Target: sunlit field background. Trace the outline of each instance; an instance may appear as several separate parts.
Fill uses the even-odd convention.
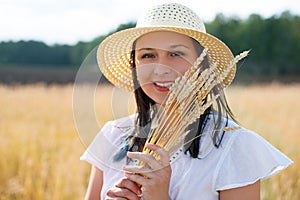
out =
[[[75,200],[83,199],[88,181],[90,166],[79,159],[85,148],[85,143],[79,137],[73,117],[72,104],[73,85],[51,85],[36,84],[30,85],[0,86],[0,192],[0,199],[20,199],[25,200],[56,199],[71,199]],[[270,84],[268,85],[240,86],[233,86],[227,90],[230,104],[239,122],[244,126],[257,132],[286,154],[293,160],[294,164],[279,174],[262,182],[262,190],[261,195],[263,200],[300,200],[300,137],[299,133],[300,111],[300,85],[290,85]],[[101,93],[96,103],[96,114],[100,127],[106,120],[115,118],[111,113],[106,113],[110,105],[112,90],[107,87],[96,93],[96,97]],[[127,100],[125,104],[131,104]]]

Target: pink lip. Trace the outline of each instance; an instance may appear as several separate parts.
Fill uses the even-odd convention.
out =
[[[165,87],[159,86],[155,83],[168,83],[173,81],[156,81],[158,82],[153,82],[153,85],[156,90],[160,92],[168,92],[169,91],[169,87]]]
[[[161,87],[154,84],[155,89],[160,92],[168,92],[169,90],[169,88],[167,87]]]

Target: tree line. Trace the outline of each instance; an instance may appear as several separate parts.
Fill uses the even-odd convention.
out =
[[[300,56],[297,54],[300,53],[300,17],[291,14],[290,12],[286,11],[280,15],[264,19],[260,16],[256,14],[250,15],[247,20],[242,21],[242,20],[231,18],[227,18],[222,15],[217,15],[212,23],[207,24],[208,31],[220,38],[230,47],[234,54],[236,54],[244,50],[251,49],[250,55],[246,61],[247,65],[243,71],[251,74],[264,76],[291,76],[300,75]]]
[[[300,77],[300,56],[297,54],[300,53],[300,16],[291,14],[288,10],[280,14],[268,18],[264,18],[259,15],[255,14],[250,15],[247,19],[243,19],[232,17],[227,17],[221,14],[216,15],[213,21],[206,23],[207,32],[219,38],[226,43],[235,55],[245,50],[251,49],[251,52],[242,66],[240,70],[242,75],[252,75],[264,77],[295,76]],[[68,68],[78,68],[89,52],[99,44],[108,36],[114,32],[135,26],[135,22],[131,22],[126,24],[122,24],[115,30],[105,35],[100,36],[89,42],[79,42],[75,45],[61,45],[59,44],[50,46],[40,41],[20,41],[16,42],[10,41],[0,43],[0,66],[18,64],[26,65],[53,66],[64,66]]]

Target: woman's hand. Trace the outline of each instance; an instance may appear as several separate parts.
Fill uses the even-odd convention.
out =
[[[140,152],[128,152],[127,156],[133,159],[137,159],[145,163],[143,166],[124,166],[125,176],[130,180],[136,183],[141,186],[143,198],[140,199],[147,200],[169,200],[169,194],[168,196],[171,174],[171,169],[169,161],[169,153],[157,145],[150,144],[146,144],[146,147],[158,154],[160,156],[160,160],[156,160],[152,155],[147,155]]]
[[[125,177],[124,177],[113,187],[111,188],[107,191],[105,200],[140,200],[140,197],[142,193],[140,187],[134,182]]]

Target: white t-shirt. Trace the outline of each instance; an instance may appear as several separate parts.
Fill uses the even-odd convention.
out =
[[[226,131],[221,144],[217,149],[213,144],[211,134],[208,130],[213,126],[212,117],[210,117],[204,130],[204,134],[201,138],[199,159],[190,157],[189,153],[185,153],[180,149],[170,157],[172,172],[169,193],[171,200],[197,200],[201,199],[210,200],[218,200],[218,191],[244,186],[254,183],[258,180],[267,178],[277,173],[285,168],[292,163],[292,161],[257,134],[243,128]],[[82,155],[81,159],[86,161],[103,171],[104,177],[104,181],[101,194],[101,199],[104,199],[107,190],[116,184],[125,175],[122,170],[122,166],[126,165],[126,157],[118,162],[113,161],[113,157],[120,147],[120,145],[128,133],[130,133],[134,124],[134,115],[114,121],[108,122],[97,135],[92,143]],[[238,125],[229,120],[227,127],[237,127]]]

